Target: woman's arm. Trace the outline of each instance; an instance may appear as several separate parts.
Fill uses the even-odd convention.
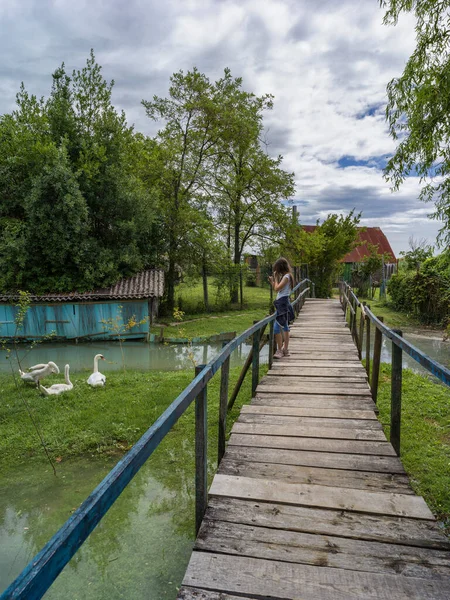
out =
[[[290,278],[289,274],[285,274],[287,275],[284,275],[280,282],[276,282],[274,278],[269,276],[269,281],[271,284],[275,292],[276,291],[277,292],[284,288],[289,283],[290,279]]]

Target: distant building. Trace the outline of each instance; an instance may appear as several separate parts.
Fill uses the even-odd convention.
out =
[[[107,323],[120,323],[127,324],[131,318],[144,322],[121,333],[121,337],[129,339],[148,339],[151,323],[157,314],[159,301],[164,292],[164,274],[162,270],[153,269],[144,271],[132,277],[122,280],[108,288],[97,289],[89,292],[52,293],[31,296],[31,305],[26,315],[23,327],[17,333],[17,337],[23,339],[40,339],[54,332],[54,339],[72,341],[118,339],[113,327],[108,327]],[[9,339],[15,336],[15,321],[17,296],[0,293],[0,338]]]

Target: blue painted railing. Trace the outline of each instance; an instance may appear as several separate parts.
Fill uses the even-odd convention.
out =
[[[207,493],[206,470],[207,426],[206,389],[208,383],[221,367],[228,371],[230,354],[250,337],[254,340],[253,348],[258,347],[258,359],[254,360],[253,367],[259,369],[259,352],[260,332],[270,324],[269,340],[273,340],[273,328],[275,313],[263,319],[226,344],[218,356],[200,370],[193,380],[180,394],[131,449],[117,464],[91,494],[66,522],[0,597],[0,600],[36,600],[40,599],[117,499],[128,484],[155,450],[167,434],[192,403],[196,400],[196,525],[197,531],[206,507]],[[291,304],[297,308],[302,303],[310,290],[308,278],[298,284],[292,291],[295,297]],[[225,430],[225,422],[219,423],[219,427]],[[272,353],[270,347],[269,351],[270,363]]]
[[[377,397],[380,365],[381,343],[383,335],[392,341],[391,409],[390,440],[398,455],[400,454],[401,410],[402,380],[402,351],[407,354],[445,385],[450,386],[450,369],[431,358],[418,348],[403,338],[401,330],[388,328],[383,322],[382,317],[375,316],[365,302],[361,302],[354,293],[351,287],[345,282],[340,282],[340,298],[343,309],[347,315],[347,308],[350,313],[350,327],[361,358],[364,327],[366,327],[366,367],[368,378],[370,378],[371,359],[370,328],[371,322],[375,327],[375,340],[373,354],[371,389],[373,399],[376,403]],[[358,334],[357,321],[357,312],[360,308],[360,325]]]

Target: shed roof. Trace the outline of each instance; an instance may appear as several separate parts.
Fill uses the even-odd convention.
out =
[[[101,288],[86,292],[49,293],[41,295],[31,295],[31,301],[36,303],[41,302],[71,302],[78,301],[111,300],[144,299],[154,297],[161,297],[164,292],[164,271],[157,269],[150,269],[141,272],[132,277],[120,280],[120,281],[108,288]],[[0,302],[9,302],[14,301],[18,298],[12,294],[2,294],[0,297]]]
[[[390,255],[392,262],[396,261],[395,255],[386,236],[379,227],[367,227],[365,228],[359,228],[359,244],[341,260],[341,262],[350,263],[356,263],[363,262],[365,258],[369,256],[368,243],[377,246],[379,254],[386,254]],[[314,225],[302,225],[302,227],[306,232],[311,233],[315,230],[316,226]]]

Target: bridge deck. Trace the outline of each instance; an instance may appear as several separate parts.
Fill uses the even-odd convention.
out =
[[[233,428],[225,456],[211,486],[208,507],[178,598],[186,600],[233,600],[254,598],[318,600],[379,599],[448,599],[450,595],[450,543],[439,530],[424,500],[413,493],[400,461],[386,438],[377,419],[367,380],[338,301],[308,300],[292,328],[290,355],[275,364],[258,387],[256,396],[249,406],[245,406]]]

